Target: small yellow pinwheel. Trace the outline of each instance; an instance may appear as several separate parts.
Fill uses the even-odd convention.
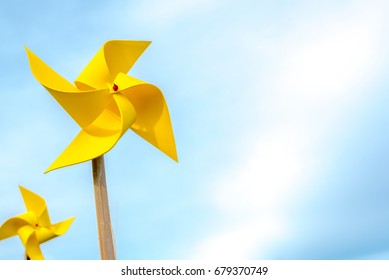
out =
[[[20,186],[20,190],[27,209],[26,213],[18,215],[6,221],[0,228],[0,240],[1,240],[18,235],[20,238],[26,250],[26,255],[33,260],[42,260],[44,258],[39,245],[49,240],[66,233],[75,218],[73,217],[66,220],[55,224],[51,224],[45,200],[36,194]]]
[[[34,54],[26,48],[32,72],[35,77],[51,94],[82,129],[73,141],[51,165],[46,172],[59,168],[83,162],[99,157],[109,151],[129,128],[177,162],[177,156],[175,142],[168,109],[164,97],[161,92],[156,86],[127,75],[126,74],[149,45],[149,41],[126,41],[114,40],[105,43],[75,81],[75,86],[59,75]]]

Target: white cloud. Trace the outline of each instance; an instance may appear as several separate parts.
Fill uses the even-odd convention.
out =
[[[309,135],[295,127],[284,127],[280,126],[266,133],[257,143],[253,143],[246,161],[216,180],[211,186],[211,202],[224,217],[228,217],[227,225],[209,236],[199,244],[194,253],[194,259],[248,259],[255,258],[261,255],[265,257],[264,252],[273,240],[281,238],[288,230],[287,212],[292,203],[296,203],[302,197],[305,190],[306,182],[313,173],[313,165]]]
[[[214,8],[219,5],[221,1],[217,0],[197,0],[175,1],[165,1],[151,0],[149,1],[143,1],[142,4],[137,11],[136,15],[141,22],[151,23],[155,27],[165,27],[174,23],[178,20],[183,18],[186,16],[193,16],[203,12],[206,12]]]
[[[257,130],[254,140],[235,145],[241,149],[242,160],[233,169],[226,172],[210,184],[210,203],[216,207],[225,221],[225,226],[216,230],[198,243],[194,253],[194,258],[250,259],[260,256],[266,257],[266,251],[271,244],[284,237],[293,229],[289,223],[288,210],[311,193],[312,186],[308,189],[308,184],[321,172],[324,147],[329,145],[327,135],[335,132],[331,129],[338,125],[336,117],[345,113],[359,102],[360,87],[367,85],[379,67],[378,58],[382,21],[380,8],[353,7],[344,14],[349,16],[329,23],[321,19],[307,21],[296,27],[293,34],[288,33],[272,38],[275,48],[267,50],[268,63],[272,64],[267,86],[259,85],[255,79],[251,81],[253,89],[266,87],[265,100],[260,110],[260,117],[267,122],[268,129],[250,127],[250,131]],[[246,55],[252,59],[252,64],[258,64],[260,56],[254,48]],[[259,104],[258,100],[252,100],[257,94],[249,94],[253,106]]]
[[[237,222],[227,228],[223,228],[220,232],[206,237],[198,246],[193,254],[192,259],[198,259],[229,260],[249,259],[258,258],[258,253],[257,248],[267,248],[267,240],[280,236],[284,230],[282,223],[279,223],[280,219],[275,219],[273,216],[261,219],[252,220],[241,222]]]
[[[364,84],[371,76],[369,69],[374,68],[378,61],[379,42],[382,23],[380,18],[372,11],[359,15],[345,22],[322,22],[318,24],[311,30],[306,30],[307,34],[298,34],[302,37],[298,44],[288,45],[288,54],[283,63],[285,67],[281,76],[280,89],[284,94],[305,102],[310,106],[328,104],[349,97],[357,91],[359,86]]]
[[[229,176],[225,176],[217,180],[214,196],[216,205],[224,211],[231,211],[230,214],[237,213],[242,214],[240,210],[246,213],[251,211],[260,212],[266,215],[277,211],[296,195],[298,195],[298,185],[302,185],[303,181],[312,171],[310,168],[312,162],[309,145],[310,139],[309,134],[299,130],[297,126],[289,127],[282,126],[263,133],[262,137],[258,135],[258,139],[247,152],[248,157],[244,163],[237,166]]]

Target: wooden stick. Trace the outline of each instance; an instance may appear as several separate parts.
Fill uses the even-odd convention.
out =
[[[92,167],[94,187],[96,208],[97,222],[98,227],[99,243],[101,259],[104,260],[116,260],[115,253],[110,215],[108,197],[104,163],[104,158],[105,157],[101,156],[92,160]]]

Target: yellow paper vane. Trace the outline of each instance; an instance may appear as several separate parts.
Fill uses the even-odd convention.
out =
[[[177,162],[176,147],[171,123],[168,108],[162,93],[156,86],[127,75],[126,74],[151,42],[145,41],[120,41],[116,40],[106,42],[75,81],[75,86],[59,75],[26,47],[32,73],[35,77],[51,94],[57,101],[78,124],[82,130],[73,141],[51,165],[46,172],[59,168],[83,162],[96,158],[108,152],[129,128]]]
[[[33,260],[43,260],[44,258],[39,245],[51,239],[66,233],[75,218],[73,217],[66,220],[55,224],[51,224],[45,200],[38,195],[20,186],[20,191],[27,209],[27,212],[16,216],[7,220],[0,228],[0,240],[1,240],[18,235],[20,238],[26,250],[26,253],[29,258]]]

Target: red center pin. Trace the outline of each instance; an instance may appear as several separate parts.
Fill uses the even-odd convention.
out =
[[[113,84],[113,90],[116,91],[118,90],[118,86],[115,84]]]

